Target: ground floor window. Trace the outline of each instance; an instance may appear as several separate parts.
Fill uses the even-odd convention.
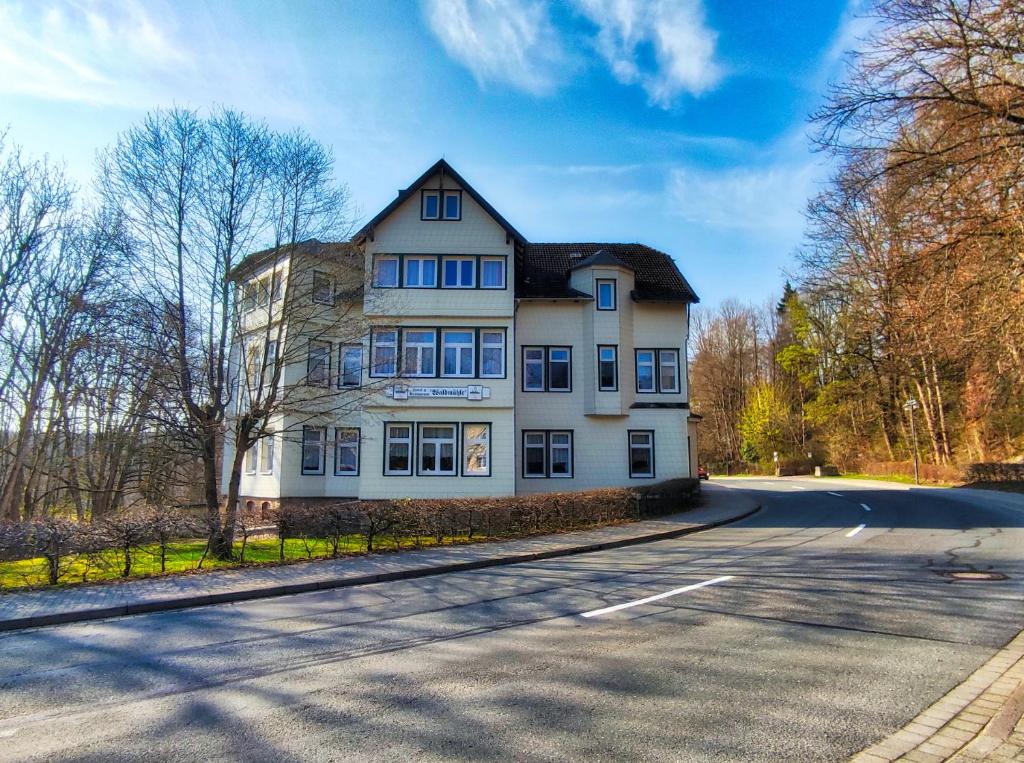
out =
[[[303,426],[302,453],[302,475],[324,475],[326,427],[312,426]]]
[[[412,424],[385,424],[385,454],[384,475],[411,475]]]
[[[544,431],[523,431],[523,476],[528,478],[549,477],[569,478],[573,476],[573,432],[568,430],[560,431],[542,430]]]
[[[335,476],[357,476],[359,472],[359,458],[360,430],[356,428],[347,428],[337,427],[335,431]]]
[[[490,476],[490,449],[491,445],[490,430],[490,424],[484,423],[466,423],[462,425],[463,441],[463,476]]]
[[[453,424],[420,424],[418,449],[419,457],[418,474],[425,476],[451,476],[456,474],[456,436],[457,426]]]
[[[260,473],[268,475],[273,473],[273,468],[275,444],[275,439],[273,434],[269,432],[260,442]]]
[[[649,430],[630,430],[628,434],[629,448],[629,459],[630,477],[641,478],[650,478],[655,476],[654,447],[654,432]]]

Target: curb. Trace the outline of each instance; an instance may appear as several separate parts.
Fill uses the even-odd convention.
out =
[[[351,577],[329,579],[255,589],[200,595],[183,598],[150,601],[131,604],[11,619],[0,621],[0,632],[134,615],[195,608],[220,604],[256,600],[319,591],[361,586],[383,582],[392,582],[522,563],[595,552],[670,539],[718,527],[750,517],[761,509],[761,504],[757,503],[753,508],[737,515],[699,525],[633,537],[578,546],[475,560]]]

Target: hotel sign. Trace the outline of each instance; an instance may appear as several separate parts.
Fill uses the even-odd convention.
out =
[[[490,388],[480,385],[471,385],[463,387],[418,386],[401,385],[385,386],[385,395],[396,400],[404,400],[412,398],[451,399],[466,399],[472,401],[478,401],[490,398]]]

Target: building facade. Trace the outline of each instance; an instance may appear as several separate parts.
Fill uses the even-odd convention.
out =
[[[443,160],[431,167],[344,245],[307,242],[286,253],[253,255],[235,270],[244,317],[234,351],[240,378],[256,361],[281,368],[273,383],[296,393],[275,408],[268,432],[244,458],[241,500],[259,505],[286,499],[498,496],[644,484],[694,473],[686,370],[689,306],[698,300],[669,255],[639,244],[530,243]],[[266,372],[240,381],[239,411],[247,404],[246,388],[267,384]],[[223,463],[233,460],[229,443]]]

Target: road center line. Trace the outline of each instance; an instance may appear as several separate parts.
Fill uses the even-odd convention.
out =
[[[864,510],[870,512],[871,510],[871,508],[866,504],[862,503],[861,505]]]
[[[846,534],[847,538],[853,537],[866,527],[865,524],[861,524]]]
[[[828,494],[834,496],[839,497],[843,497],[842,494],[830,491],[827,491]]]
[[[735,576],[726,575],[669,591],[644,598],[607,607],[582,613],[583,617],[589,618],[641,605],[673,596],[730,580]]]

